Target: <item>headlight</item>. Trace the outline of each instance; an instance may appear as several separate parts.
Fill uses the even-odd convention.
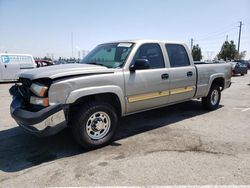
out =
[[[30,88],[31,91],[38,96],[43,97],[47,94],[48,88],[49,87],[36,83],[32,83],[31,87]]]
[[[48,98],[42,98],[31,96],[30,98],[30,102],[31,104],[40,105],[45,107],[49,106],[49,102]]]

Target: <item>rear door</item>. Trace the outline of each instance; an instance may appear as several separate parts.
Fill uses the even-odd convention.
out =
[[[31,69],[36,67],[36,64],[32,56],[20,56],[19,59],[20,67],[21,71],[23,69]]]
[[[1,56],[2,66],[2,80],[13,80],[17,79],[17,74],[20,70],[20,65],[19,61],[18,56],[14,55],[3,55]]]
[[[196,69],[191,63],[187,53],[186,49],[183,45],[179,44],[165,44],[169,60],[170,68],[169,67],[170,88],[170,92],[169,103],[173,103],[190,99],[194,96],[195,92],[196,82]]]

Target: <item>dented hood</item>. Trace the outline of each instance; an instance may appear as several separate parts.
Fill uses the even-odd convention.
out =
[[[61,64],[63,65],[58,65],[50,66],[39,68],[31,69],[20,72],[18,76],[22,78],[27,78],[32,80],[42,78],[49,78],[53,79],[67,76],[71,76],[88,74],[92,74],[107,73],[111,73],[113,72],[112,69],[109,69],[103,66],[94,65],[86,64]]]

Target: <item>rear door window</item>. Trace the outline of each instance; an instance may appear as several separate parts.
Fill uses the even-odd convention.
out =
[[[165,46],[167,51],[171,67],[178,67],[189,66],[190,64],[190,63],[186,50],[183,45],[177,44],[166,44]]]

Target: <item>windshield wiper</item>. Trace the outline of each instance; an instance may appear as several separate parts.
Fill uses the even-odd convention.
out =
[[[89,64],[98,65],[103,66],[108,68],[112,68],[113,67],[109,66],[99,63],[93,62],[89,62],[91,63],[86,63]]]
[[[107,67],[103,64],[94,62],[91,62],[86,64],[90,64],[103,66]]]

